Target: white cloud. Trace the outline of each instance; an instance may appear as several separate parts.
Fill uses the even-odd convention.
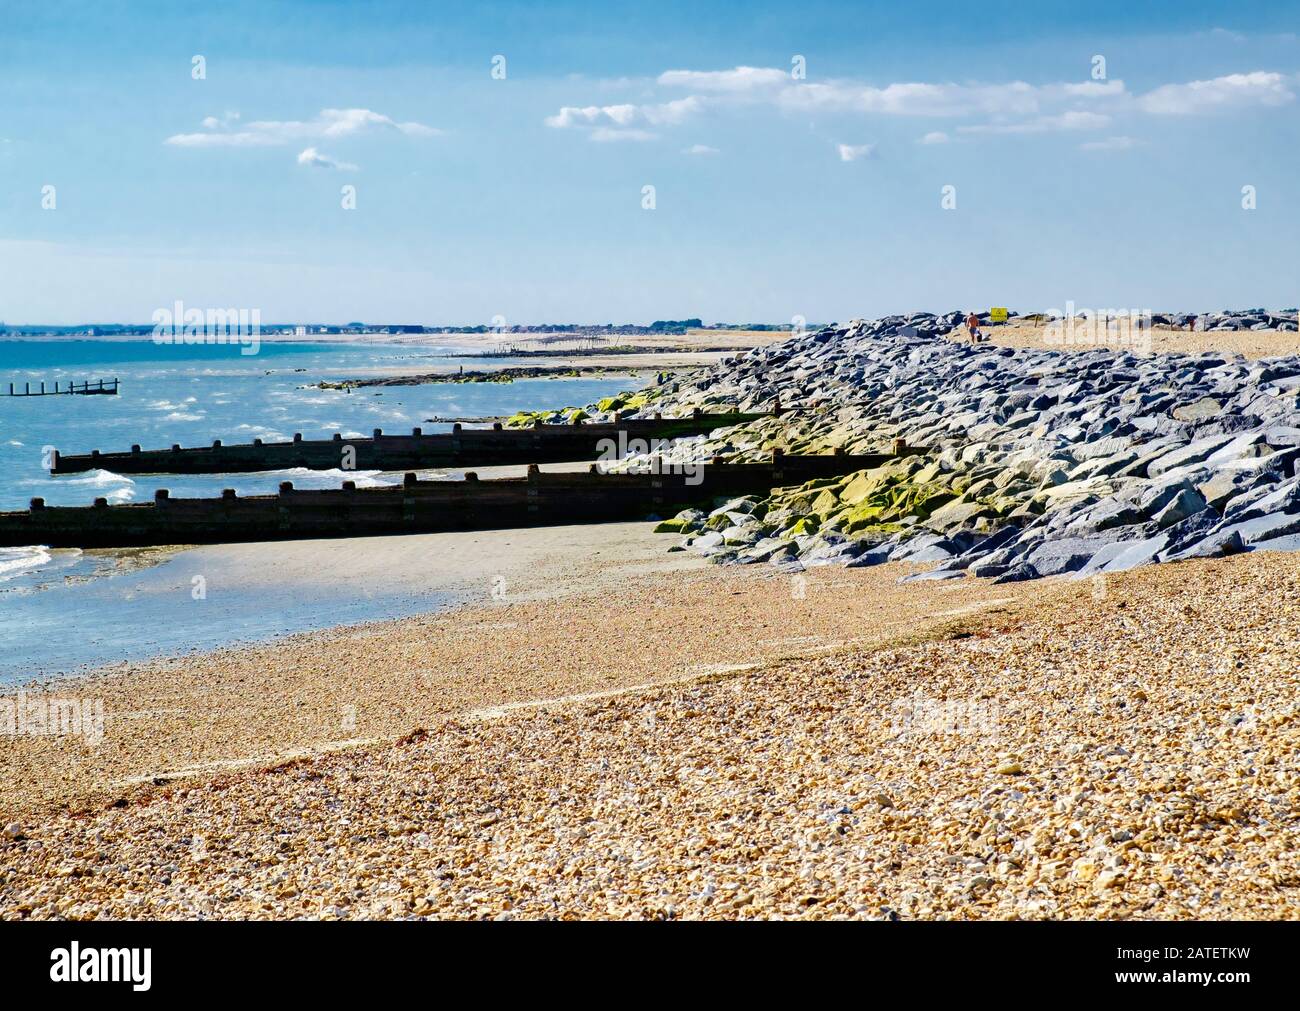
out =
[[[683,149],[683,153],[690,155],[701,156],[720,154],[719,149],[705,144],[695,144],[687,148]]]
[[[875,149],[874,145],[855,145],[839,144],[837,147],[840,160],[845,163],[873,157]]]
[[[672,126],[680,124],[703,108],[703,100],[696,96],[688,97],[660,104],[639,105],[627,103],[611,105],[578,107],[563,106],[558,113],[545,119],[545,125],[559,129],[579,128],[592,130],[591,139],[598,141],[625,139],[643,140],[653,138],[644,126]],[[621,132],[628,135],[620,138],[613,135]]]
[[[1081,150],[1090,151],[1117,151],[1131,149],[1137,145],[1137,141],[1127,136],[1114,136],[1101,140],[1085,142],[1079,145]]]
[[[229,114],[221,119],[209,115],[202,122],[205,132],[172,135],[166,139],[165,144],[186,147],[243,147],[280,145],[298,140],[327,138],[336,139],[375,129],[389,130],[409,136],[436,136],[440,131],[417,122],[398,122],[387,116],[367,109],[353,108],[349,109],[323,109],[314,119],[307,121],[255,121],[233,129],[232,124],[239,119],[238,114]]]
[[[701,114],[764,106],[789,113],[942,118],[960,121],[952,127],[923,134],[922,144],[946,143],[951,129],[970,135],[1032,134],[1105,129],[1119,115],[1199,113],[1249,105],[1279,106],[1295,100],[1292,85],[1300,78],[1262,71],[1162,86],[1138,96],[1128,90],[1124,80],[1059,82],[1034,85],[1020,80],[1000,83],[900,82],[879,85],[850,80],[809,82],[793,79],[786,69],[739,66],[723,70],[667,70],[654,81],[658,87],[691,89],[695,93],[661,104],[602,104],[566,106],[544,120],[551,128],[588,130],[593,139],[612,139],[612,132],[672,127]]]
[[[652,132],[637,128],[621,129],[613,129],[606,127],[598,127],[593,130],[589,136],[593,142],[648,141],[656,139],[657,135]]]
[[[1089,81],[1078,83],[1068,83],[1062,86],[1062,90],[1065,95],[1073,97],[1103,98],[1110,97],[1121,97],[1127,94],[1126,87],[1122,79],[1112,81]]]
[[[166,138],[165,143],[172,146],[187,147],[244,147],[275,146],[285,143],[285,139],[266,134],[247,132],[237,132],[217,133],[206,133],[178,134]]]
[[[556,128],[567,128],[585,125],[593,125],[605,120],[617,125],[626,125],[635,113],[635,105],[624,105],[573,107],[562,107],[559,113],[546,119],[546,125]]]
[[[1001,116],[1032,115],[1074,99],[1115,99],[1128,95],[1124,81],[1057,83],[1034,86],[1022,80],[999,84],[970,84],[902,82],[880,87],[843,82],[794,85],[780,93],[779,102],[789,108],[827,108],[883,115],[953,117],[972,115],[994,115]]]
[[[312,167],[345,171],[357,171],[359,167],[354,164],[339,161],[327,155],[322,154],[314,147],[308,147],[298,155],[297,161],[299,165]]]
[[[203,119],[201,124],[205,129],[212,130],[224,129],[229,127],[234,123],[240,119],[240,113],[236,111],[227,111],[222,117],[208,116]]]
[[[792,79],[789,71],[773,68],[758,68],[746,66],[739,66],[733,69],[721,71],[704,71],[670,70],[659,75],[658,83],[667,86],[682,86],[705,91],[738,93],[770,88],[790,83]]]
[[[1289,103],[1296,97],[1288,85],[1288,78],[1276,72],[1255,71],[1250,73],[1228,75],[1208,80],[1194,81],[1183,84],[1170,84],[1159,87],[1139,98],[1138,105],[1143,111],[1161,115],[1186,115],[1254,105],[1273,107]]]
[[[969,125],[958,127],[960,132],[972,134],[1027,134],[1064,131],[1100,129],[1108,126],[1111,120],[1108,115],[1087,111],[1076,110],[1054,115],[1037,117],[1032,119],[1018,122]]]

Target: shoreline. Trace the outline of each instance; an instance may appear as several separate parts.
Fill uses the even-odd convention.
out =
[[[454,598],[441,610],[409,617],[295,634],[266,642],[133,663],[22,686],[30,696],[103,700],[104,740],[94,749],[75,737],[0,737],[0,764],[8,771],[0,790],[0,812],[10,819],[71,804],[77,811],[114,801],[130,783],[274,761],[354,741],[392,740],[440,718],[688,678],[734,667],[898,638],[991,608],[1008,608],[1020,595],[985,583],[896,585],[897,578],[917,567],[893,566],[871,570],[814,569],[795,578],[764,567],[729,569],[708,565],[689,553],[667,553],[669,536],[652,534],[646,524],[620,524],[581,556],[571,544],[535,543],[522,549],[509,569],[491,560],[491,549],[464,566],[486,572],[480,585],[443,586]],[[314,565],[307,542],[259,578],[286,582],[299,577],[298,566]]]
[[[633,665],[599,684],[562,677],[501,692],[462,679],[459,706],[412,707],[382,735],[362,707],[353,731],[312,747],[286,747],[273,757],[216,755],[177,768],[140,767],[75,815],[31,807],[0,845],[0,916],[7,918],[866,918],[1295,918],[1300,855],[1288,845],[1295,814],[1294,758],[1297,619],[1273,588],[1300,584],[1300,560],[1266,553],[1140,569],[1108,578],[1102,595],[1089,582],[1051,581],[1012,601],[981,598],[1008,587],[895,584],[896,571],[820,569],[810,572],[807,599],[822,604],[796,616],[771,609],[788,580],[709,569],[703,594],[690,595],[691,578],[662,581],[678,594],[655,609],[655,654],[618,635],[617,660]],[[591,649],[591,594],[541,603],[525,646],[536,667]],[[665,630],[691,640],[692,601],[704,602],[732,660],[680,675],[650,671]],[[877,639],[810,648],[808,619],[866,599],[894,626]],[[779,647],[742,664],[733,651],[755,633],[734,619],[757,614]],[[371,660],[395,646],[387,626],[337,644]],[[941,591],[952,607],[932,607],[929,625],[909,627],[907,607]],[[153,700],[155,720],[187,704],[184,685],[171,678],[173,698]],[[508,664],[512,655],[481,637],[475,656]],[[47,762],[41,775],[67,782],[70,771]],[[223,702],[206,681],[189,698]],[[323,658],[315,675],[331,684],[340,676]],[[255,725],[251,712],[226,712],[232,723]]]

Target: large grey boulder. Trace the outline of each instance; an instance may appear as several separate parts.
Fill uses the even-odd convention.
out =
[[[1224,525],[1214,532],[1219,533],[1237,533],[1246,544],[1250,544],[1280,537],[1300,531],[1300,513],[1273,513],[1243,521]]]
[[[1134,541],[1117,541],[1102,546],[1077,573],[1077,577],[1081,578],[1097,574],[1122,571],[1141,565],[1155,562],[1163,549],[1167,546],[1169,538],[1167,534],[1162,533],[1152,537]]]
[[[1199,558],[1221,557],[1243,552],[1247,549],[1239,532],[1230,530],[1215,532],[1169,556],[1164,560],[1177,561]]]

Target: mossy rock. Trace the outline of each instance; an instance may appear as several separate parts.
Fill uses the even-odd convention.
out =
[[[859,539],[871,539],[879,543],[906,530],[901,524],[884,522],[873,524],[856,531]]]
[[[671,518],[660,521],[654,528],[653,533],[684,533],[689,529],[691,525],[689,520],[680,518]]]
[[[915,472],[914,476],[917,481],[923,483],[929,483],[939,479],[944,472],[940,464],[936,462],[932,462],[922,466]]]
[[[840,498],[835,488],[827,488],[820,491],[811,501],[809,511],[822,516],[837,510],[841,504]]]
[[[844,524],[842,529],[847,533],[854,533],[877,525],[885,520],[887,511],[879,506],[866,503],[862,503],[848,511],[843,517]]]
[[[591,416],[584,410],[580,408],[569,408],[564,413],[565,417],[570,423],[574,423],[585,420],[589,420]]]
[[[878,491],[881,485],[881,476],[878,469],[860,471],[849,476],[841,490],[839,496],[841,501],[850,505],[855,505],[865,500]]]
[[[816,533],[820,526],[820,520],[815,516],[810,515],[802,517],[791,526],[786,533],[790,536],[799,536]]]

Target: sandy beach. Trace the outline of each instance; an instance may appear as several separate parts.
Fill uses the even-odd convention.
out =
[[[897,571],[812,571],[801,601],[788,581],[720,569],[671,580],[643,575],[619,592],[464,612],[454,627],[433,619],[295,640],[274,651],[229,653],[120,676],[139,709],[111,724],[99,760],[33,753],[27,781],[63,782],[13,820],[0,847],[0,911],[5,917],[292,917],[1273,918],[1298,916],[1296,611],[1300,564],[1292,555],[1263,554],[1142,569],[1096,581],[1053,580],[1030,588],[895,582]],[[289,761],[224,762],[261,746],[300,747]],[[351,741],[338,731],[340,708],[358,707]],[[114,685],[98,683],[112,712]],[[25,766],[9,744],[8,769]]]
[[[53,697],[103,700],[104,740],[92,748],[80,737],[0,737],[0,761],[7,773],[0,792],[4,816],[95,808],[157,783],[397,737],[449,716],[692,678],[735,667],[873,644],[912,635],[986,608],[1011,607],[1017,596],[990,584],[894,586],[905,566],[849,571],[826,568],[788,577],[766,568],[721,570],[688,553],[666,551],[675,538],[651,533],[649,524],[629,524],[270,545],[232,545],[208,550],[215,571],[226,564],[292,592],[295,583],[343,578],[362,584],[423,581],[455,594],[458,605],[441,614],[286,637],[265,644],[114,667],[108,672],[27,687]]]
[[[1051,343],[1044,324],[1014,320],[1006,324],[987,326],[982,330],[989,343],[1003,347],[1085,352],[1102,348],[1133,351],[1142,355],[1173,353],[1198,354],[1213,352],[1241,355],[1250,360],[1300,353],[1300,333],[1270,330],[1226,332],[1179,329],[1157,324],[1142,332],[1141,340],[1150,339],[1149,349],[1144,342],[1139,348],[1133,341],[1121,340],[1115,332],[1107,335],[1105,340]],[[951,331],[949,339],[964,342],[970,338],[964,326]]]
[[[498,354],[503,342],[541,354],[529,356],[504,356],[475,362],[472,370],[489,372],[535,366],[559,373],[574,370],[606,370],[611,376],[626,371],[630,379],[644,381],[661,370],[685,371],[712,365],[740,352],[788,339],[789,331],[769,330],[716,330],[692,329],[683,334],[615,334],[593,347],[580,347],[584,341],[564,335],[522,334],[462,334],[430,335],[394,341],[410,348],[435,347],[466,356]],[[368,380],[435,374],[452,375],[462,367],[454,361],[431,368],[418,364],[356,369],[350,378]]]

